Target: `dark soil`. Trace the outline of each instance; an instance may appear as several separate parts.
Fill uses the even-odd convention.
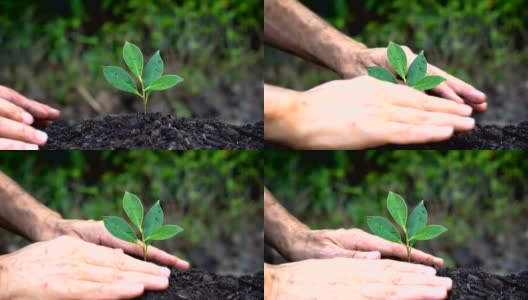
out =
[[[449,294],[448,300],[457,300],[461,299],[468,300],[524,300],[528,299],[528,271],[523,272],[506,276],[495,275],[473,269],[439,269],[437,275],[450,277],[453,281],[453,287]]]
[[[528,149],[528,120],[517,125],[513,125],[502,127],[492,125],[486,126],[477,125],[474,130],[467,132],[455,134],[452,138],[446,141],[435,143],[412,145],[392,145],[382,148],[395,149],[415,149],[464,150],[493,150]]]
[[[248,275],[239,277],[229,276],[223,276],[195,269],[186,272],[182,272],[172,269],[169,285],[169,289],[159,292],[148,291],[139,299],[152,300],[156,299],[161,300],[185,300],[189,299],[204,300],[251,300],[264,299],[264,285],[263,272],[259,272],[253,275]]]
[[[263,123],[259,122],[251,125],[237,126],[225,124],[211,119],[177,119],[169,115],[163,115],[159,113],[151,113],[147,114],[139,113],[130,115],[111,115],[81,122],[76,124],[69,124],[65,122],[58,122],[48,127],[43,129],[49,136],[48,141],[43,150],[61,150],[80,149],[84,150],[145,149],[185,150],[194,149],[227,149],[234,150],[263,149]]]

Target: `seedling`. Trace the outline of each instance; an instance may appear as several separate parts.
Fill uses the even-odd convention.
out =
[[[103,72],[104,76],[109,83],[117,89],[137,95],[141,97],[143,101],[144,111],[146,114],[147,110],[148,99],[152,92],[168,89],[185,80],[177,75],[162,75],[164,64],[158,50],[150,59],[143,70],[144,59],[141,50],[135,45],[126,41],[123,50],[123,59],[130,70],[140,83],[140,90],[130,75],[122,68],[115,66],[103,66]]]
[[[125,241],[140,245],[143,250],[144,260],[147,260],[148,247],[154,240],[165,240],[170,238],[183,231],[182,228],[176,225],[163,225],[164,214],[158,201],[153,205],[143,219],[143,206],[140,199],[135,195],[125,191],[123,199],[123,209],[130,220],[140,232],[139,237],[129,224],[122,218],[115,216],[107,216],[103,217],[105,228],[115,237]]]
[[[401,46],[392,42],[390,42],[387,48],[387,55],[389,63],[395,71],[402,79],[405,84],[415,89],[424,91],[434,88],[446,80],[445,78],[436,75],[426,76],[427,68],[427,61],[422,50],[414,60],[407,71],[407,58],[405,53]],[[368,75],[377,79],[393,83],[398,83],[398,81],[391,71],[385,68],[377,66],[370,67],[367,67]]]
[[[411,260],[411,250],[417,240],[428,240],[436,238],[441,234],[447,231],[447,228],[440,225],[427,225],[428,214],[423,200],[417,205],[411,214],[407,224],[407,206],[403,198],[399,195],[389,191],[387,199],[387,208],[391,216],[402,229],[405,237],[405,245],[402,241],[400,232],[396,228],[388,219],[380,216],[371,216],[367,217],[367,222],[370,229],[374,234],[389,241],[398,243],[406,246],[408,259],[409,263]]]

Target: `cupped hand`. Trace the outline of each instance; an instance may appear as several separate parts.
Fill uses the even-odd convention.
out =
[[[407,252],[405,246],[400,244],[388,241],[359,229],[316,230],[309,230],[307,229],[299,233],[292,243],[288,253],[290,260],[295,261],[316,258],[330,258],[337,257],[360,258],[364,259],[395,258],[403,260],[407,260]],[[443,266],[443,259],[434,256],[426,253],[419,250],[413,249],[411,253],[411,261],[428,265]]]
[[[143,257],[143,251],[141,246],[118,239],[109,233],[104,226],[103,221],[81,220],[61,220],[56,226],[61,233],[76,237],[88,242],[99,245],[114,248],[118,248],[123,250],[127,253],[139,257]],[[149,246],[147,255],[148,260],[155,261],[161,264],[172,266],[178,269],[183,270],[189,269],[190,265],[188,262],[170,254],[153,246]]]
[[[427,75],[438,75],[447,79],[446,81],[430,91],[440,97],[455,101],[459,103],[465,103],[473,107],[476,112],[484,112],[487,108],[486,95],[471,85],[451,75],[434,65],[428,64],[427,69]],[[355,55],[349,56],[355,58],[353,62],[346,64],[349,66],[343,66],[344,71],[342,73],[343,78],[351,78],[367,74],[366,68],[372,66],[379,66],[393,71],[387,57],[387,48],[371,48],[367,49],[355,50]],[[402,47],[407,57],[407,69],[417,56],[407,45]]]
[[[0,257],[0,278],[4,280],[0,294],[0,299],[124,299],[133,298],[142,294],[144,290],[162,290],[167,288],[170,271],[166,268],[140,260],[135,259],[123,253],[123,251],[95,245],[72,237],[63,236],[49,241],[35,243],[11,254]]]
[[[385,82],[366,76],[362,76],[354,79],[333,81],[323,84],[305,92],[297,93],[290,110],[284,115],[280,129],[274,128],[276,142],[282,143],[294,148],[305,149],[361,149],[374,147],[386,144],[410,144],[442,141],[451,137],[454,131],[465,131],[473,129],[475,124],[474,119],[469,117],[472,111],[471,106],[424,94],[409,87]]]
[[[0,150],[35,150],[47,141],[47,134],[30,126],[36,121],[46,124],[59,117],[60,112],[48,106],[27,98],[21,95],[15,91],[4,86],[0,86]]]
[[[452,286],[451,278],[437,277],[435,269],[427,266],[387,260],[365,260],[341,258],[330,259],[308,260],[275,266],[265,266],[265,277],[271,281],[271,286],[265,291],[270,294],[268,299],[347,299],[363,300],[386,299],[427,300],[445,299]]]

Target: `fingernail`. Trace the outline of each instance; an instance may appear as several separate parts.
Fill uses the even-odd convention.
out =
[[[22,112],[21,115],[24,123],[28,125],[32,124],[34,121],[34,119],[32,115],[26,112]]]
[[[37,145],[33,144],[25,144],[25,150],[37,150],[39,149]]]
[[[470,94],[473,96],[477,98],[485,98],[486,96],[485,94],[477,90],[472,90]]]
[[[56,109],[52,108],[49,108],[49,109],[53,114],[58,115],[60,114],[60,111]]]
[[[170,269],[166,268],[167,267],[162,267],[161,270],[161,274],[167,277],[169,277],[171,273]]]
[[[368,259],[378,259],[380,256],[379,252],[369,252],[366,257]]]
[[[442,277],[442,284],[447,288],[453,287],[452,286],[452,279],[447,277]]]
[[[164,277],[161,277],[156,279],[156,283],[161,286],[167,286],[168,284],[168,278]]]
[[[36,137],[39,142],[44,143],[47,141],[48,137],[46,133],[39,130],[37,130]]]
[[[190,267],[190,263],[186,261],[182,260],[179,260],[177,263],[177,267],[181,269],[188,269]]]
[[[463,114],[468,115],[469,115],[472,113],[472,109],[473,110],[471,106],[467,105],[463,105],[461,110]]]
[[[472,118],[467,117],[462,119],[465,119],[463,120],[464,126],[469,127],[474,127],[475,123],[475,120]]]

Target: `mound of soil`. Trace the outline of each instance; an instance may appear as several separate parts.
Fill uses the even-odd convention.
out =
[[[457,133],[450,139],[446,141],[435,143],[411,145],[392,145],[382,148],[395,149],[415,149],[464,150],[493,150],[528,149],[528,122],[525,121],[517,125],[513,125],[502,127],[492,125],[486,126],[477,125],[472,131],[461,133]]]
[[[212,119],[177,119],[169,115],[163,115],[159,113],[138,114],[128,115],[111,115],[81,122],[76,124],[71,124],[59,121],[48,127],[43,129],[48,135],[48,142],[42,149],[47,150],[63,150],[78,149],[87,150],[142,149],[179,150],[202,149],[229,149],[234,150],[263,149],[263,122],[241,126],[228,125]]]
[[[467,300],[523,300],[528,299],[528,271],[523,272],[506,276],[495,275],[473,269],[440,269],[437,274],[440,276],[450,277],[453,281],[453,287],[448,296],[448,300],[458,300],[462,299]]]
[[[202,300],[227,300],[255,300],[264,299],[263,290],[264,292],[264,285],[263,272],[259,272],[253,275],[242,276],[238,278],[231,276],[223,276],[195,269],[183,272],[173,269],[169,281],[169,288],[160,292],[147,291],[140,299],[149,300],[186,300],[191,299]]]

